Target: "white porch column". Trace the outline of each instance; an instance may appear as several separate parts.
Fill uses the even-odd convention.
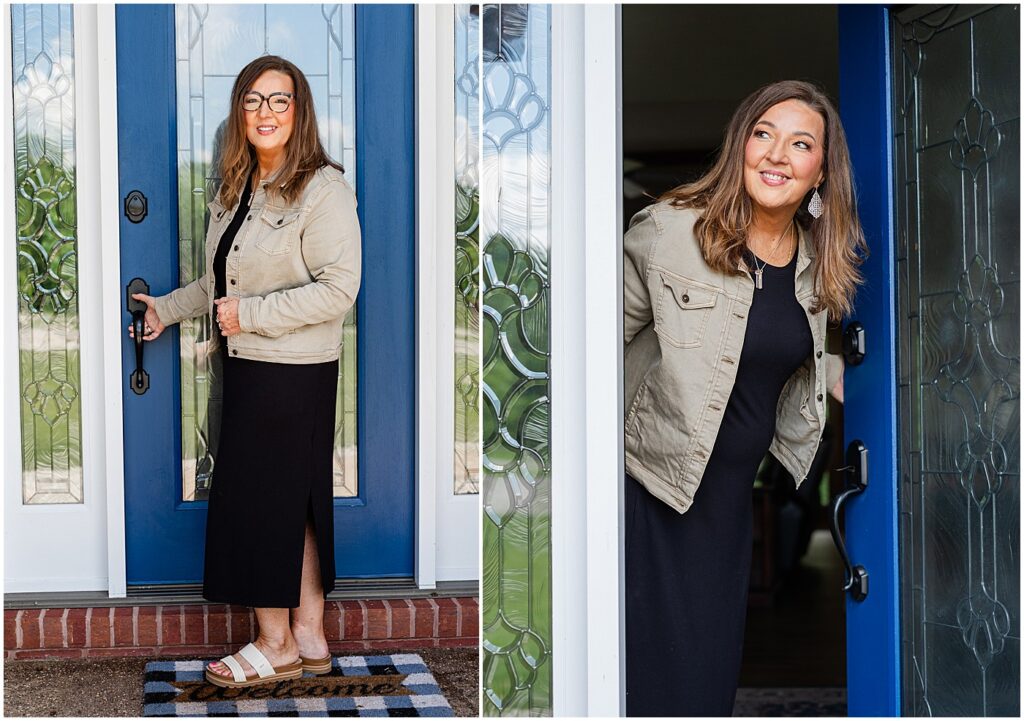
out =
[[[552,34],[552,173],[553,188],[552,299],[552,499],[554,711],[556,715],[617,716],[624,713],[624,668],[622,502],[623,441],[622,437],[621,180],[620,10],[617,5],[553,7]]]

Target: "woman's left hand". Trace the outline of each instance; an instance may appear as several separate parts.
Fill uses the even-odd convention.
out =
[[[216,306],[217,322],[223,335],[228,336],[239,334],[241,330],[238,317],[239,299],[235,298],[224,297],[213,300]]]

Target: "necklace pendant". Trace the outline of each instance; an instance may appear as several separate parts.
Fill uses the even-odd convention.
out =
[[[758,268],[754,270],[755,280],[755,289],[763,289],[763,269]]]

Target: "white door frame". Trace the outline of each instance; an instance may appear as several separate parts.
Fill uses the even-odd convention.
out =
[[[620,716],[625,712],[623,511],[622,348],[621,262],[622,256],[620,9],[617,5],[559,5],[552,8],[552,238],[551,280],[552,294],[552,571],[554,714],[560,716]]]
[[[454,318],[455,308],[455,58],[455,20],[454,5],[416,5],[416,187],[417,238],[416,243],[417,333],[417,462],[417,520],[416,581],[419,588],[434,588],[437,581],[479,580],[481,517],[480,494],[455,494]]]

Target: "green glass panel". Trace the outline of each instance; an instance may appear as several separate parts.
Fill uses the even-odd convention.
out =
[[[550,5],[485,5],[483,17],[483,153],[481,232],[485,241],[483,257],[483,548],[484,558],[483,649],[484,714],[490,715],[550,715],[552,711],[551,545],[550,353],[549,270],[551,190],[550,167]]]
[[[312,91],[320,135],[330,156],[343,163],[349,183],[355,187],[355,128],[354,7],[348,3],[317,5],[179,5],[175,6],[179,203],[179,282],[183,286],[203,273],[208,206],[220,185],[217,170],[220,145],[234,78],[244,65],[261,54],[277,54],[295,63],[306,75]],[[211,329],[209,315],[181,323],[180,343],[181,365],[183,501],[202,500],[208,497],[217,441],[212,429],[218,428],[220,355],[207,352]],[[356,403],[356,313],[350,312],[343,329],[343,349],[339,365],[334,460],[334,497],[357,496]]]
[[[479,5],[457,5],[455,15],[455,156],[456,178],[455,207],[456,234],[455,243],[455,356],[454,360],[455,434],[454,494],[479,493],[480,459],[480,313],[479,186]]]
[[[73,9],[71,5],[32,5],[11,5],[14,153],[19,349],[19,385],[21,401],[22,467],[22,501],[26,504],[81,503],[84,499],[82,471],[77,248]]]
[[[892,15],[894,150],[898,310],[901,617],[903,714],[909,716],[1020,716],[1020,115],[1020,24],[1018,5],[966,6],[907,6]]]

